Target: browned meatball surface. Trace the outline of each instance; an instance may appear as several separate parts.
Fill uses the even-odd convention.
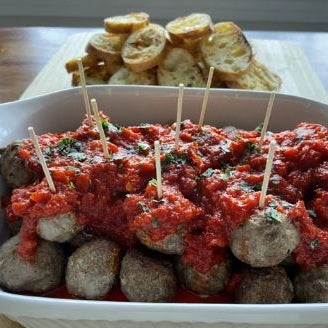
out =
[[[290,303],[294,297],[293,286],[283,267],[272,267],[270,268],[264,268],[250,269],[244,273],[243,278],[236,292],[235,298],[237,303],[252,304],[271,304]]]
[[[210,270],[205,273],[200,272],[188,264],[184,264],[181,260],[178,261],[176,267],[181,284],[187,289],[196,293],[200,295],[207,296],[214,295],[224,290],[225,287],[230,275],[231,263],[230,259],[227,259],[222,262],[214,265]]]
[[[4,243],[0,248],[0,285],[4,288],[14,292],[33,292],[38,293],[47,291],[52,289],[59,285],[62,279],[64,264],[64,255],[59,245],[45,241],[40,240],[34,258],[30,260],[25,260],[20,257],[16,251],[19,241],[19,236],[16,235]]]
[[[19,157],[18,152],[20,146],[23,142],[18,140],[13,142],[4,148],[0,149],[0,175],[2,175],[4,180],[8,186],[12,188],[16,188],[26,184],[32,182],[35,177],[34,173],[29,167],[26,161]]]
[[[289,221],[287,216],[282,214],[280,222],[267,219],[263,210],[258,210],[243,224],[232,231],[231,235],[230,246],[233,253],[239,260],[253,267],[269,267],[277,265],[285,259],[295,248],[299,242],[299,233],[295,226],[291,223]]]
[[[328,264],[320,267],[311,269],[312,270],[301,271],[297,274],[294,280],[294,284],[296,299],[296,301],[300,302],[313,303],[328,303]]]
[[[169,235],[164,238],[160,240],[153,241],[149,236],[145,230],[138,230],[136,234],[136,235],[140,242],[145,246],[150,249],[160,252],[164,254],[173,255],[173,254],[180,255],[183,253],[184,249],[184,245],[182,236],[183,235],[178,232],[174,234]]]
[[[175,276],[172,263],[169,261],[132,248],[131,250],[128,250],[121,263],[120,278],[121,288],[128,300],[138,302],[169,302],[174,296],[177,289],[177,280]]]
[[[51,241],[60,242],[58,243],[66,242],[70,240],[79,232],[84,228],[78,223],[75,213],[63,213],[55,216],[50,217],[40,218],[37,225],[37,232],[40,237],[46,240]]]
[[[117,244],[111,241],[102,239],[95,239],[84,244],[71,255],[68,260],[66,275],[66,286],[70,294],[87,299],[99,299],[108,293],[114,285],[115,279],[119,271],[120,255],[120,249]]]

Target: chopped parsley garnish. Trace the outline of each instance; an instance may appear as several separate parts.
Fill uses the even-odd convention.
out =
[[[211,168],[207,169],[202,175],[202,177],[209,178],[215,173],[215,170]]]
[[[283,214],[279,212],[274,208],[272,207],[268,207],[265,211],[265,218],[270,221],[281,223],[283,220]]]
[[[43,153],[44,157],[48,159],[49,158],[53,155],[54,151],[55,150],[53,146],[49,146]]]
[[[261,185],[251,185],[244,181],[242,181],[240,185],[240,189],[245,192],[248,193],[255,191],[257,191],[261,190]]]
[[[69,137],[65,137],[58,143],[57,147],[59,154],[64,155],[62,156],[67,156],[72,153],[75,152],[80,152],[82,147],[81,143],[78,141],[74,139]]]
[[[73,182],[71,180],[69,183],[69,187],[73,189],[75,189],[75,186]]]
[[[257,149],[258,151],[258,149],[257,145],[252,142],[248,141],[247,143],[246,141],[246,149],[251,152],[255,152]]]
[[[82,152],[73,152],[67,155],[67,156],[72,158],[78,161],[82,162],[86,160],[87,158],[86,154]]]
[[[181,165],[186,164],[189,160],[188,154],[186,153],[177,154],[173,149],[164,145],[163,149],[165,156],[164,164],[174,164]]]
[[[255,128],[255,132],[256,131],[259,133],[261,133],[263,128],[264,123],[262,122]]]
[[[221,178],[222,180],[227,181],[230,176],[231,176],[231,172],[229,167],[225,167],[227,168],[222,169]]]
[[[150,127],[150,124],[148,123],[143,123],[139,124],[138,128],[142,129],[146,129]]]
[[[220,143],[218,146],[221,151],[225,154],[229,153],[230,151],[230,147],[229,149],[230,143],[231,142],[222,142],[224,143]]]
[[[270,182],[275,185],[278,185],[280,183],[280,179],[279,175],[274,175],[270,178]]]
[[[149,207],[143,202],[141,201],[137,203],[138,207],[141,211],[145,213],[145,212],[149,212],[150,211]]]
[[[309,215],[312,219],[314,219],[318,216],[317,215],[314,210],[310,209],[307,209],[307,211]]]
[[[108,132],[109,128],[109,124],[104,118],[100,117],[100,121],[102,126],[105,133]]]
[[[66,166],[65,170],[66,169],[68,171],[74,171],[75,173],[79,173],[82,171],[80,169],[72,166]]]
[[[148,182],[149,185],[157,187],[157,180],[154,178],[152,179]]]
[[[281,199],[280,203],[285,209],[289,209],[293,207],[293,204],[290,203],[286,201],[282,200]]]
[[[147,154],[150,149],[150,146],[148,144],[144,143],[138,143],[138,150],[139,154],[144,154],[146,152]]]
[[[316,239],[315,239],[311,241],[309,245],[309,248],[312,250],[316,249],[319,245],[319,241]]]

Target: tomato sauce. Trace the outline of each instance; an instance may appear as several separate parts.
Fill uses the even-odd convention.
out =
[[[108,141],[108,149],[111,155],[110,161],[104,158],[98,133],[95,127],[90,128],[86,119],[76,131],[59,134],[48,133],[38,137],[43,152],[55,184],[56,192],[52,193],[42,175],[42,171],[31,142],[26,140],[18,153],[39,176],[33,184],[13,190],[11,199],[3,202],[9,220],[23,218],[19,254],[25,258],[32,258],[37,245],[36,225],[39,219],[69,212],[74,212],[80,224],[96,235],[112,238],[125,248],[138,244],[137,231],[144,231],[149,239],[156,242],[175,234],[181,237],[185,245],[182,261],[202,273],[206,273],[215,265],[226,259],[231,231],[246,221],[257,209],[270,140],[276,139],[277,145],[266,203],[274,199],[283,211],[287,211],[290,218],[298,228],[300,235],[300,242],[293,254],[298,264],[306,268],[328,264],[328,129],[318,124],[300,123],[295,130],[268,134],[262,149],[258,149],[259,131],[226,130],[208,126],[201,128],[187,120],[182,122],[179,148],[175,149],[174,144],[175,136],[174,125],[142,124],[138,126],[122,127],[113,125],[107,116],[102,115],[102,122]],[[160,140],[163,184],[163,198],[158,200],[155,176],[155,165],[153,144],[154,140]]]

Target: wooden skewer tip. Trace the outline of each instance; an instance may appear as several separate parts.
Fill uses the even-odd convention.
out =
[[[156,172],[157,188],[157,193],[158,199],[161,199],[163,195],[162,186],[161,164],[160,157],[160,144],[158,140],[157,139],[154,143],[155,157]]]
[[[268,156],[266,163],[266,164],[262,186],[260,195],[259,206],[260,209],[263,209],[265,205],[265,199],[267,192],[269,182],[272,169],[272,166],[275,152],[276,148],[276,142],[277,141],[273,140],[270,142]]]
[[[33,144],[38,158],[41,165],[46,179],[51,192],[55,193],[56,191],[56,189],[52,178],[48,167],[47,166],[46,162],[42,153],[38,140],[33,127],[28,127],[28,133],[31,139]]]

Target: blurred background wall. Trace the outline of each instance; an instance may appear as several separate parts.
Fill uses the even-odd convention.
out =
[[[0,0],[0,26],[69,26],[102,27],[103,18],[114,15],[124,14],[133,11],[145,11],[149,13],[153,22],[165,24],[170,20],[179,16],[183,16],[193,12],[204,12],[210,14],[214,22],[225,20],[232,20],[238,23],[243,29],[278,30],[291,30],[328,31],[328,0],[196,0],[117,0],[11,0]]]

